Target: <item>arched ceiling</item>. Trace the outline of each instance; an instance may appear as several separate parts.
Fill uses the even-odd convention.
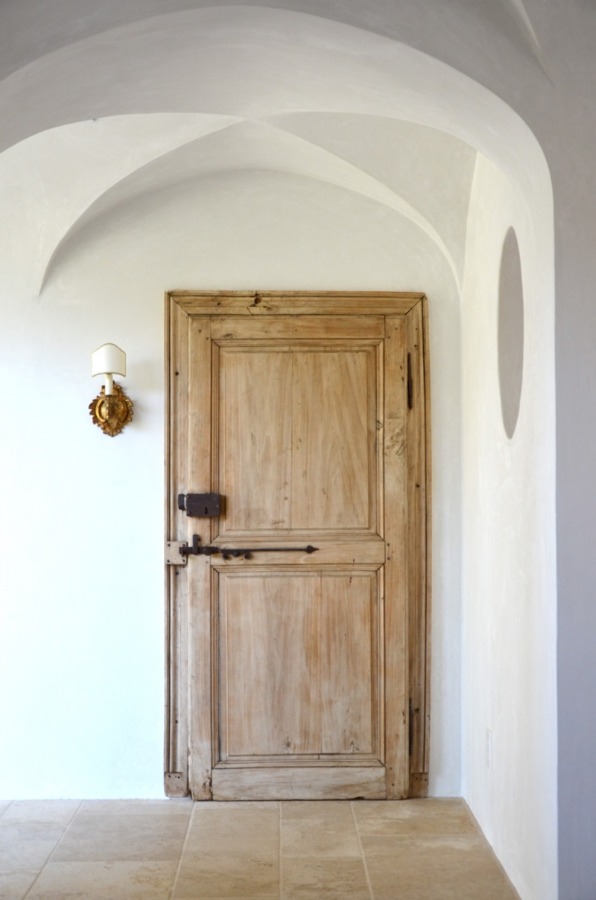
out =
[[[519,143],[527,140],[523,125],[503,103],[448,67],[386,36],[307,14],[246,4],[195,7],[157,16],[162,7],[157,0],[141,8],[154,16],[140,19],[138,4],[102,4],[97,13],[79,8],[72,20],[61,18],[71,5],[64,2],[57,20],[48,21],[32,0],[2,7],[0,19],[18,24],[18,39],[9,54],[13,71],[0,82],[0,112],[3,120],[0,183],[4,208],[12,211],[3,237],[15,243],[12,265],[26,265],[31,287],[39,291],[50,268],[68,249],[69,238],[97,216],[106,216],[135,197],[190,180],[195,182],[239,170],[284,172],[341,187],[383,205],[429,236],[447,260],[457,284],[462,278],[467,210],[477,149],[494,154],[504,166],[519,162]],[[511,28],[519,36],[524,11],[520,0],[502,0]],[[27,25],[27,13],[41,15],[36,44]],[[343,19],[354,17],[356,6],[342,5]],[[388,9],[384,28],[379,21],[376,32],[390,32]],[[18,46],[27,64],[18,68]]]
[[[429,43],[433,32],[432,23],[461,34],[462,42],[469,45],[471,34],[486,65],[490,65],[492,56],[500,60],[505,46],[540,62],[544,55],[524,0],[450,0],[447,9],[444,0],[370,0],[365,5],[359,0],[259,0],[260,7],[292,10],[347,24],[403,42],[442,58]],[[5,77],[41,57],[117,27],[189,9],[256,6],[253,0],[125,0],[54,0],[50,7],[46,0],[3,0],[0,10],[0,79]]]

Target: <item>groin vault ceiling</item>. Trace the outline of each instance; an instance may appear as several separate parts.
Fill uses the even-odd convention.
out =
[[[5,124],[1,134],[0,183],[6,206],[17,207],[7,228],[6,241],[18,241],[9,257],[14,267],[26,268],[27,291],[38,293],[57,264],[68,254],[71,238],[100,216],[105,219],[131,201],[182,183],[203,183],[231,172],[274,172],[322,182],[362,196],[402,217],[432,240],[459,285],[463,272],[467,211],[477,151],[456,130],[447,111],[437,108],[436,127],[429,127],[418,114],[416,93],[407,84],[395,92],[403,65],[424,67],[424,57],[385,36],[286,10],[222,5],[139,18],[109,29],[104,4],[96,16],[79,12],[71,24],[73,43],[61,44],[51,22],[36,31],[37,49],[27,29],[15,31],[25,64],[17,68],[16,47],[9,47],[13,70],[0,81],[0,106]],[[111,24],[123,21],[122,8],[114,8]],[[1,15],[17,14],[10,3]],[[415,56],[400,63],[404,49]],[[158,3],[143,9],[159,13]]]

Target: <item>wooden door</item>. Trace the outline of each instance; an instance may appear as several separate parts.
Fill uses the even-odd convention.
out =
[[[399,798],[423,793],[427,769],[427,554],[425,393],[423,298],[419,295],[204,294],[174,293],[167,296],[169,345],[168,666],[166,789],[171,794],[190,792],[197,799]],[[215,493],[222,497],[220,515],[189,517],[175,498],[192,493]]]

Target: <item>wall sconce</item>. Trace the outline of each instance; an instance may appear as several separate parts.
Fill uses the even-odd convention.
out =
[[[120,433],[126,424],[132,421],[133,415],[133,403],[126,395],[122,387],[113,380],[114,374],[126,376],[126,354],[113,343],[106,343],[92,353],[92,376],[105,374],[105,384],[101,389],[101,393],[89,404],[89,410],[94,424],[101,428],[104,433],[113,436]]]

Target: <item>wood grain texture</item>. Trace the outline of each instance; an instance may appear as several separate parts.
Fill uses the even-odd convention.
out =
[[[401,316],[387,316],[386,323],[384,382],[384,477],[385,533],[387,545],[387,562],[384,573],[385,580],[384,633],[386,689],[385,700],[385,756],[387,768],[387,799],[400,799],[407,796],[409,775],[408,708],[408,609],[409,573],[407,545],[407,468],[406,435],[407,399],[406,386],[407,345],[405,321]]]
[[[219,420],[217,430],[219,453],[219,490],[226,498],[226,513],[219,531],[224,535],[229,532],[248,533],[291,528],[292,417],[291,412],[293,355],[288,351],[266,348],[239,349],[225,347],[217,353],[218,367]]]
[[[233,315],[257,317],[308,315],[324,316],[333,315],[375,315],[396,314],[405,315],[424,298],[423,293],[377,292],[302,292],[298,291],[276,292],[267,291],[255,292],[207,292],[173,291],[167,296],[189,315],[205,314],[214,317]]]
[[[224,315],[212,318],[211,331],[213,340],[222,343],[241,340],[245,342],[256,341],[261,343],[285,338],[293,343],[299,340],[317,341],[322,342],[325,338],[335,340],[354,337],[353,320],[344,315],[312,315],[312,310],[310,315],[280,315],[276,317],[269,316],[265,324],[262,316],[238,316]],[[362,315],[357,318],[359,322],[358,335],[361,340],[381,341],[384,336],[384,316]]]
[[[295,768],[248,768],[237,770],[215,768],[213,772],[213,791],[215,800],[260,800],[275,799],[288,800],[385,799],[385,773],[382,766],[362,768],[355,767]]]
[[[429,583],[427,571],[429,482],[427,357],[424,346],[425,322],[422,294],[176,293],[168,295],[168,463],[166,535],[170,540],[190,540],[192,534],[222,547],[275,547],[248,560],[218,556],[191,558],[185,569],[167,573],[167,671],[166,784],[178,792],[186,771],[195,798],[252,799],[282,797],[401,797],[423,793],[428,771]],[[176,492],[216,491],[225,494],[224,514],[219,520],[191,519],[172,509]],[[408,353],[414,370],[414,407],[408,410],[406,383]],[[316,555],[292,550],[316,540]]]
[[[292,443],[292,527],[315,533],[332,529],[370,531],[370,518],[376,496],[376,473],[374,449],[376,410],[376,397],[369,395],[368,383],[374,357],[371,351],[353,349],[349,346],[334,350],[313,349],[293,352]]]
[[[319,638],[320,629],[319,576],[315,573],[273,572],[256,575],[251,571],[237,572],[220,575],[219,608],[219,693],[221,758],[293,754],[318,754],[321,750],[321,722],[319,694],[321,680]]]
[[[189,662],[187,649],[188,619],[188,580],[179,578],[176,568],[165,566],[165,653],[166,661],[164,759],[164,788],[168,796],[178,796],[189,791],[188,748],[190,739],[188,702]],[[165,487],[165,511],[166,535],[177,535],[179,531],[179,514],[177,510],[176,493],[179,484],[185,477],[188,418],[185,410],[188,379],[188,364],[187,315],[179,306],[166,304],[165,328],[166,340],[166,382],[168,389],[166,395],[166,438],[168,469]]]
[[[382,761],[383,753],[379,739],[382,711],[379,701],[382,677],[379,661],[382,656],[379,645],[378,574],[353,571],[349,573],[329,574],[321,580],[321,606],[323,621],[320,629],[322,745],[322,753],[374,754]]]
[[[421,302],[406,319],[412,376],[412,407],[408,412],[407,423],[408,477],[407,485],[408,497],[408,553],[410,580],[408,616],[409,680],[409,714],[413,720],[409,723],[410,745],[410,771],[411,797],[416,784],[417,796],[422,796],[424,785],[428,785],[430,710],[430,532],[431,525],[430,508],[430,438],[428,417],[425,411],[430,408],[429,361],[424,345],[426,332],[426,307]]]
[[[229,762],[244,757],[309,756],[316,765],[324,755],[346,755],[366,757],[378,764],[383,756],[379,740],[381,709],[379,705],[379,645],[377,572],[351,571],[347,573],[296,570],[292,568],[265,570],[261,566],[256,570],[248,567],[220,572],[218,620],[220,761]]]
[[[205,602],[211,591],[211,571],[206,559],[195,560],[188,588],[188,630],[185,636],[188,643],[189,665],[189,678],[187,688],[189,694],[190,744],[193,750],[189,760],[189,780],[192,796],[198,799],[210,799],[213,736],[211,708],[203,702],[210,694],[212,679],[212,631],[210,603]],[[181,401],[185,392],[187,429],[187,445],[181,445],[180,452],[185,452],[186,467],[181,474],[180,491],[186,493],[195,490],[197,485],[209,484],[211,476],[211,430],[209,425],[212,405],[210,340],[210,320],[202,318],[190,318],[187,331],[188,383],[180,385]],[[190,543],[193,533],[198,533],[203,542],[208,542],[210,537],[210,520],[189,519],[179,510],[179,530]]]

